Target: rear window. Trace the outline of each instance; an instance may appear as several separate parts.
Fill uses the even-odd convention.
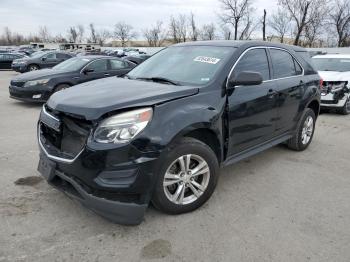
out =
[[[329,71],[346,72],[350,71],[350,58],[313,58],[313,63],[315,67],[318,71]]]

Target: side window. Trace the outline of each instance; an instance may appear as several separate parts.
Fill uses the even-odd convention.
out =
[[[99,59],[101,60],[97,60],[93,62],[89,65],[88,64],[87,69],[91,69],[95,71],[93,72],[99,72],[106,71],[107,69],[107,59]]]
[[[297,75],[301,75],[303,70],[302,68],[296,60],[294,59],[295,68],[296,72]]]
[[[71,57],[66,54],[61,53],[57,53],[56,56],[58,59],[67,59]]]
[[[293,76],[298,75],[294,59],[288,52],[282,50],[276,49],[270,49],[270,51],[272,63],[274,74],[274,78],[280,78]]]
[[[257,72],[261,74],[263,78],[263,80],[269,80],[270,78],[269,66],[267,57],[265,49],[261,48],[260,48],[258,49],[249,50],[239,61],[235,67],[234,71],[236,75],[237,74],[243,71],[250,71]]]
[[[126,62],[115,59],[111,59],[110,62],[111,69],[114,70],[126,68],[127,66]]]
[[[56,53],[51,53],[49,54],[48,54],[45,56],[47,60],[48,59],[56,59]]]

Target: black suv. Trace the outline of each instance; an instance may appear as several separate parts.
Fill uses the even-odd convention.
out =
[[[42,51],[40,51],[33,53],[30,57],[19,59],[13,60],[11,68],[15,71],[23,73],[24,72],[38,70],[44,68],[51,68],[60,63],[68,59],[73,57],[73,55],[68,53],[57,51],[50,51],[46,52]]]
[[[178,44],[162,50],[135,68],[123,78],[111,78],[88,83],[54,94],[43,107],[38,124],[38,136],[41,154],[38,169],[51,185],[65,192],[96,212],[115,222],[126,224],[137,224],[141,222],[146,208],[151,200],[155,207],[172,215],[192,211],[207,201],[213,192],[219,176],[219,168],[239,161],[280,143],[286,143],[292,150],[303,151],[311,143],[320,106],[320,77],[310,64],[306,50],[298,47],[263,42],[245,41],[211,41]]]

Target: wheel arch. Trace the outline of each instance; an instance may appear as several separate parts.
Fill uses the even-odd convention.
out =
[[[179,133],[173,138],[171,143],[172,143],[182,138],[187,137],[193,138],[198,140],[204,143],[210,147],[213,151],[216,156],[219,163],[221,163],[223,159],[223,148],[219,135],[213,130],[207,127],[202,126],[198,126],[195,128],[191,127],[183,130]]]
[[[307,104],[307,108],[309,108],[313,110],[317,119],[318,116],[320,111],[320,102],[318,100],[314,99],[315,100],[310,101],[308,105]]]

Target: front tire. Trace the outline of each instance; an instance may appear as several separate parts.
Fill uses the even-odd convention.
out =
[[[152,199],[153,206],[166,213],[173,214],[179,214],[192,211],[203,205],[210,197],[214,191],[218,179],[219,171],[219,166],[217,158],[215,154],[209,146],[198,140],[191,138],[183,138],[170,147],[161,159],[161,164],[157,178],[156,184]]]
[[[298,126],[298,128],[296,134],[291,139],[287,141],[287,147],[291,149],[297,151],[302,151],[306,149],[308,147],[312,140],[314,133],[315,128],[316,118],[315,114],[313,110],[309,108],[308,107]]]
[[[54,92],[58,92],[59,91],[64,90],[70,87],[70,85],[66,84],[62,84],[58,85],[55,87]]]

